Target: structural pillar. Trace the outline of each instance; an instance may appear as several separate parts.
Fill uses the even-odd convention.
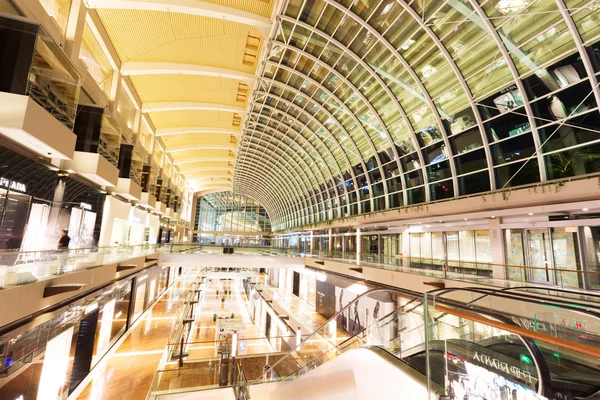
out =
[[[328,249],[330,253],[334,251],[334,242],[332,234],[332,228],[328,229]]]
[[[134,145],[128,144],[121,144],[119,154],[118,166],[119,172],[119,178],[125,178],[129,179],[131,172],[132,160]]]
[[[92,153],[98,153],[101,133],[102,118],[103,118],[104,109],[105,108],[85,105],[78,105],[76,118],[73,131],[77,137],[75,150],[78,151]]]
[[[504,243],[501,226],[500,218],[489,219],[490,231],[490,238],[492,265],[493,278],[500,279],[506,279]]]
[[[361,247],[362,247],[361,238],[361,230],[362,229],[358,228],[356,230],[356,257],[357,261],[360,261],[360,258],[362,250]]]
[[[0,28],[0,91],[23,95],[25,95],[29,81],[29,73],[31,68],[37,35],[38,25],[16,20],[7,20],[4,22],[9,26],[4,26]]]

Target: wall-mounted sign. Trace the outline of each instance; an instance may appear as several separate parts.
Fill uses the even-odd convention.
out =
[[[14,181],[1,177],[0,178],[0,187],[8,188],[8,189],[21,192],[26,192],[26,185],[22,183]]]
[[[511,375],[516,377],[518,379],[523,380],[529,383],[533,383],[532,375],[527,371],[522,370],[516,366],[512,366],[507,363],[491,357],[487,355],[475,352],[473,359],[487,366]]]

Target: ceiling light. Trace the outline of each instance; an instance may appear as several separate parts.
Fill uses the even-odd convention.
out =
[[[381,15],[385,15],[389,13],[393,6],[393,2],[390,2],[390,3],[386,5],[382,11]]]
[[[464,218],[464,221],[467,221],[468,219],[469,218]]]
[[[497,218],[495,216],[491,216],[492,220],[493,219]]]
[[[444,221],[439,220],[438,223],[442,223]]]
[[[582,211],[589,211],[589,209],[587,208],[583,208]]]
[[[528,213],[529,216],[532,216],[534,214],[532,213]]]

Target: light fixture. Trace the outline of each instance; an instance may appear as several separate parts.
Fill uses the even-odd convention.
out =
[[[534,214],[532,213],[528,213],[529,216],[532,216]]]
[[[394,3],[393,2],[389,2],[384,8],[381,13],[381,15],[385,15],[389,13],[392,8]]]
[[[464,218],[464,221],[467,221],[468,219],[469,218]]]
[[[583,208],[582,211],[589,211],[589,209],[587,208]]]
[[[493,219],[497,218],[495,216],[491,216],[492,220]]]
[[[232,340],[231,357],[234,358],[235,358],[237,354],[238,336],[237,331],[234,331],[233,335],[232,336]]]

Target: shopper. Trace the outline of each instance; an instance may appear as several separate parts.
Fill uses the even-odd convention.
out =
[[[64,230],[61,230],[61,236],[59,240],[58,245],[59,250],[68,250],[69,244],[71,239],[68,235],[68,231],[66,229],[62,229]]]

